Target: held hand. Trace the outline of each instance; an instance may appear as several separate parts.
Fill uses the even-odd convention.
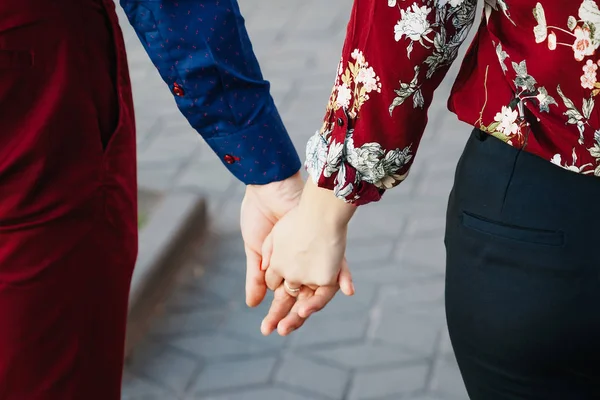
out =
[[[344,237],[342,241],[324,241],[311,252],[295,251],[294,246],[300,237],[293,235],[297,230],[292,231],[291,239],[285,240],[285,236],[279,237],[286,234],[286,230],[303,225],[295,223],[299,217],[298,209],[294,209],[281,219],[267,241],[263,253],[268,259],[264,260],[268,267],[265,278],[270,289],[275,288],[274,297],[268,314],[264,319],[261,325],[261,332],[265,335],[270,335],[276,328],[280,335],[285,336],[302,326],[309,316],[322,309],[330,302],[341,287],[343,293],[350,296],[354,294],[354,288],[351,275],[344,254],[345,248],[345,234],[340,231],[340,236]],[[340,245],[327,248],[327,243]],[[270,257],[273,243],[276,249]],[[319,262],[320,258],[325,261]]]
[[[262,333],[268,335],[276,328],[281,335],[286,335],[300,327],[311,314],[322,309],[334,296],[340,288],[347,296],[354,293],[352,279],[344,256],[346,244],[347,225],[355,210],[354,206],[349,205],[334,197],[331,191],[319,188],[311,182],[307,182],[300,205],[280,220],[265,243],[263,250],[263,269],[268,268],[265,277],[268,287],[276,292],[270,311],[263,321],[261,328]]]
[[[265,276],[264,271],[260,268],[262,260],[262,249],[264,241],[271,231],[275,223],[298,204],[304,183],[298,173],[282,182],[275,182],[265,185],[248,185],[241,207],[240,225],[247,259],[246,288],[246,301],[249,306],[254,307],[261,303],[266,293]]]
[[[308,211],[299,206],[293,209],[278,222],[265,242],[263,249],[263,269],[266,269],[265,280],[269,289],[275,290],[283,283],[289,294],[295,297],[299,292],[295,289],[304,285],[312,289],[324,286],[337,286],[339,278],[345,278],[340,282],[343,292],[349,294],[353,293],[349,272],[339,277],[343,265],[347,272],[347,266],[344,259],[347,227],[343,224],[329,224],[317,219]]]
[[[339,289],[339,286],[323,286],[313,290],[306,286],[302,287],[300,291],[296,297],[289,295],[283,284],[274,291],[274,298],[268,314],[264,319],[261,325],[261,332],[265,335],[269,335],[276,329],[281,336],[286,336],[301,327],[310,315],[324,308],[333,298]],[[347,281],[351,282],[351,278],[348,271]],[[340,280],[345,279],[340,276]],[[344,268],[341,273],[343,275]]]

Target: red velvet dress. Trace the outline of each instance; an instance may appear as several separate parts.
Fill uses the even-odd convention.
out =
[[[124,46],[112,0],[1,0],[0,5],[0,400],[115,400],[119,398],[128,292],[137,250],[136,169],[135,130],[131,90]]]

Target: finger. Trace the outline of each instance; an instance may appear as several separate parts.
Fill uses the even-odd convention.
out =
[[[276,289],[280,287],[283,281],[283,277],[282,277],[272,268],[268,268],[264,273],[264,278],[266,286],[271,290],[275,291]],[[281,290],[285,292],[285,288],[281,288],[283,289]]]
[[[271,231],[264,240],[262,248],[262,255],[261,270],[265,270],[269,267],[272,253],[273,251],[273,236],[272,231]]]
[[[286,293],[284,288],[281,286],[274,291],[274,298],[268,313],[261,323],[261,333],[266,336],[272,333],[276,328],[278,324],[290,311],[296,302],[295,298],[290,296]]]
[[[323,286],[318,288],[313,296],[300,304],[298,311],[299,316],[306,319],[307,318],[314,313],[323,309],[333,298],[337,292],[339,288],[336,284],[335,286]]]
[[[266,295],[267,287],[265,283],[265,273],[260,268],[260,263],[261,259],[260,255],[249,248],[245,245],[245,250],[247,263],[246,276],[246,283],[245,287],[246,295],[246,302],[249,307],[254,307],[260,304]]]
[[[293,283],[286,280],[283,280],[283,285],[286,291],[290,296],[294,297],[298,297],[301,291],[302,285],[298,283]]]
[[[298,311],[301,303],[314,295],[314,291],[306,287],[303,287],[298,297],[296,302],[288,314],[278,323],[277,328],[278,333],[282,336],[286,336],[298,329],[305,323],[306,319],[299,316]]]
[[[339,275],[338,280],[339,285],[342,292],[343,293],[348,296],[352,296],[355,292],[355,289],[353,284],[352,277],[346,258],[342,259],[342,263]]]

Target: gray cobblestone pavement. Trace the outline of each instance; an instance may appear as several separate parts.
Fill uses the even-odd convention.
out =
[[[146,56],[132,30],[124,23],[134,89],[138,126],[139,185],[150,189],[200,191],[208,197],[212,219],[211,238],[190,262],[190,274],[183,277],[167,304],[163,307],[145,341],[137,348],[125,371],[123,400],[271,400],[400,399],[423,400],[467,400],[448,339],[443,308],[444,254],[443,243],[444,213],[453,173],[469,129],[446,110],[445,103],[452,79],[445,80],[430,111],[430,122],[410,178],[398,188],[389,192],[381,203],[361,208],[352,222],[349,235],[348,256],[358,292],[354,298],[337,297],[324,311],[310,319],[304,328],[287,338],[260,336],[259,326],[268,304],[249,310],[244,304],[244,260],[242,243],[238,228],[239,206],[244,187],[235,181],[177,111],[173,99]],[[302,150],[309,136],[319,127],[333,80],[352,0],[240,0],[254,46],[277,103],[297,147]]]

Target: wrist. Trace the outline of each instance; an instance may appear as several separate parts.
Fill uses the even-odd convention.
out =
[[[308,219],[324,228],[331,227],[335,229],[341,228],[345,229],[357,209],[354,205],[347,203],[341,199],[337,198],[332,190],[319,187],[310,179],[307,181],[299,203],[300,212]]]
[[[299,170],[297,173],[286,179],[281,181],[277,181],[260,185],[246,185],[246,195],[256,198],[259,204],[268,209],[279,217],[283,216],[289,209],[289,204],[296,205],[300,198],[304,186],[304,182],[301,177]]]

